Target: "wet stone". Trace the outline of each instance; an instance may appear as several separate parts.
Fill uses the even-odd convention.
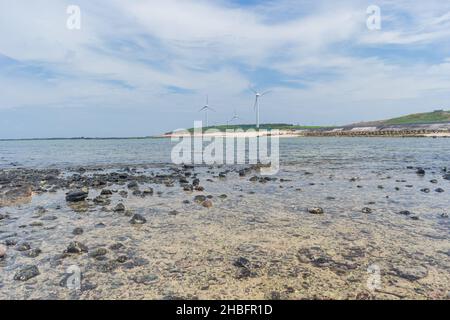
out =
[[[103,189],[100,194],[100,195],[105,196],[109,196],[113,194],[111,190],[107,189]]]
[[[77,241],[75,241],[70,243],[65,252],[71,254],[77,254],[81,253],[88,252],[88,247],[85,245]]]
[[[83,201],[88,197],[88,193],[83,191],[72,191],[74,192],[69,192],[66,196],[66,201],[69,202],[78,202]]]
[[[316,215],[323,214],[324,214],[324,212],[323,208],[319,207],[310,207],[312,208],[308,208],[308,212],[312,214],[318,214]]]
[[[201,203],[205,201],[206,199],[207,198],[203,195],[198,195],[194,197],[194,201],[198,203]]]
[[[84,230],[82,228],[78,227],[74,229],[73,228],[72,234],[75,235],[79,235],[83,234]]]
[[[14,280],[21,281],[26,281],[39,275],[40,273],[38,267],[34,265],[28,265],[21,268],[14,276]]]
[[[24,256],[31,258],[35,258],[36,257],[42,253],[42,250],[38,248],[34,248],[36,249],[32,249],[24,252]]]
[[[365,214],[371,213],[374,211],[372,209],[368,207],[364,207],[362,210],[362,213],[367,213]]]
[[[206,200],[202,202],[202,206],[206,208],[210,208],[214,205],[213,204],[211,200]]]
[[[131,224],[145,224],[147,221],[142,215],[138,214],[134,214],[131,220],[130,221]]]
[[[113,250],[114,251],[120,250],[121,249],[125,247],[122,243],[118,242],[119,243],[115,243],[111,245],[110,245],[109,249]]]
[[[26,242],[21,242],[23,243],[19,243],[16,247],[16,250],[21,252],[26,251],[31,249],[31,245],[30,244]]]
[[[142,275],[139,275],[131,278],[133,281],[139,284],[150,285],[158,281],[158,276],[157,276],[153,274],[146,274]]]
[[[107,253],[108,252],[107,249],[103,248],[98,248],[89,252],[89,257],[96,258],[103,256],[105,256]]]
[[[125,211],[125,207],[123,203],[120,203],[116,205],[114,209],[114,212],[123,212]]]
[[[415,281],[423,278],[427,276],[428,275],[428,271],[425,267],[419,266],[398,266],[393,268],[393,273],[399,277],[406,279],[410,281]]]

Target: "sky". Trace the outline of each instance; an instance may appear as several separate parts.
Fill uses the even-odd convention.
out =
[[[370,1],[356,0],[327,1],[295,0],[258,1],[254,0],[100,0],[96,1],[80,0],[0,0],[0,138],[93,137],[147,136],[193,126],[194,120],[204,120],[204,113],[199,112],[208,94],[210,106],[216,111],[209,113],[210,124],[223,124],[232,117],[235,109],[241,123],[255,123],[254,95],[249,88],[270,92],[261,99],[261,122],[313,125],[339,125],[362,121],[383,119],[411,113],[450,109],[450,1],[436,0],[421,1],[391,0]],[[368,28],[366,23],[371,15],[366,8],[376,4],[380,9],[381,29]],[[68,19],[73,17],[66,10],[71,4],[80,7],[80,29],[67,28]]]

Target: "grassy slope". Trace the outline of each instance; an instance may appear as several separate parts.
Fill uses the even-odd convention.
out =
[[[434,111],[436,112],[421,113],[413,114],[401,117],[391,119],[383,121],[382,120],[383,124],[390,125],[408,124],[429,123],[450,122],[450,111]]]

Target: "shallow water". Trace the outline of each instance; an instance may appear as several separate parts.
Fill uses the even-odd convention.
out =
[[[281,140],[282,165],[276,181],[252,182],[248,179],[258,173],[252,172],[241,178],[233,169],[224,179],[217,176],[227,168],[194,168],[204,192],[183,190],[176,181],[172,187],[154,183],[140,185],[140,189],[154,187],[155,195],[144,197],[133,196],[125,184],[110,184],[107,189],[129,192],[127,199],[114,192],[109,205],[99,206],[89,200],[81,208],[68,205],[64,198],[66,190],[36,194],[18,205],[0,208],[0,213],[10,217],[0,220],[0,242],[10,239],[27,242],[43,251],[35,258],[28,257],[13,246],[8,247],[6,258],[0,262],[0,298],[100,299],[105,298],[136,299],[191,298],[270,298],[303,299],[329,298],[338,299],[388,298],[447,299],[450,289],[450,220],[440,215],[450,209],[450,181],[444,180],[442,170],[450,158],[450,139],[307,138]],[[130,142],[125,140],[114,147],[119,151],[113,157],[114,141],[88,142],[81,154],[76,151],[69,157],[54,144],[44,153],[35,145],[28,151],[25,145],[10,147],[10,142],[0,142],[4,166],[11,162],[34,167],[97,166],[107,163],[110,171],[123,172],[122,163],[137,169],[136,174],[169,173],[172,166],[168,164],[155,166],[131,165],[135,163],[164,163],[165,152],[170,150],[166,140],[154,140],[159,147],[137,150],[133,153],[125,152],[147,141]],[[101,262],[87,253],[58,257],[73,240],[85,243],[91,252],[98,248],[107,248],[107,253]],[[82,273],[82,290],[70,290],[61,282],[72,265],[78,266]],[[142,225],[130,225],[130,216],[111,211],[119,201],[134,213],[141,213],[148,221]],[[37,265],[41,274],[25,282],[14,280],[15,273],[22,267],[30,264]],[[213,207],[208,209],[193,201],[194,195],[212,195]],[[380,281],[375,290],[367,283],[374,279],[368,267],[380,270]],[[316,215],[308,213],[309,207],[323,207],[324,215]],[[427,175],[421,176],[407,166],[424,167]],[[90,188],[89,199],[95,198],[102,189]],[[83,235],[72,235],[74,227],[83,227]],[[114,263],[119,256],[128,256],[127,263]],[[119,250],[109,249],[116,242],[124,244]],[[372,213],[362,213],[363,207],[371,207]],[[87,170],[82,176],[92,175],[99,172]],[[412,211],[410,216],[398,214],[405,210]],[[39,213],[38,206],[43,206],[47,212]],[[79,150],[67,145],[62,150]],[[421,192],[422,188],[430,188],[430,193]],[[434,191],[438,188],[445,189],[441,194]],[[235,261],[245,261],[243,268]],[[62,170],[68,177],[74,173]],[[55,216],[56,220],[46,220],[50,216]]]

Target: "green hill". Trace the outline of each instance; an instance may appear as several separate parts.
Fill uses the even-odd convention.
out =
[[[411,124],[418,124],[422,123],[424,124],[431,123],[435,123],[450,122],[450,111],[438,110],[433,112],[413,114],[401,117],[385,120],[384,123],[388,125]]]
[[[386,120],[357,123],[350,125],[350,127],[363,126],[372,126],[395,125],[425,124],[442,123],[450,122],[450,111],[436,110],[432,112],[412,114],[400,117],[390,119]]]

